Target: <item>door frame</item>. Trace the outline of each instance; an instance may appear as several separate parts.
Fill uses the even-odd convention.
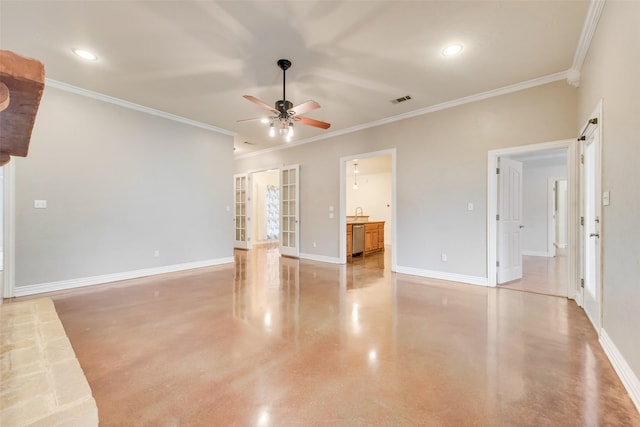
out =
[[[391,175],[392,182],[391,209],[391,229],[392,236],[391,243],[392,247],[391,256],[391,272],[397,271],[397,211],[396,207],[397,183],[396,175],[397,171],[396,164],[396,149],[392,148],[378,151],[362,153],[341,157],[339,160],[340,176],[340,180],[339,233],[339,254],[340,264],[346,264],[347,260],[346,247],[346,171],[347,163],[356,159],[361,159],[391,155],[392,170]]]
[[[3,202],[4,216],[3,215],[4,223],[2,224],[3,230],[3,247],[4,259],[2,275],[3,274],[0,298],[13,298],[15,290],[15,161],[9,162],[3,166],[3,188],[4,198]]]
[[[492,287],[497,287],[497,225],[495,220],[497,212],[498,181],[496,171],[499,157],[563,148],[567,148],[568,224],[568,285],[567,294],[569,299],[576,299],[579,287],[579,276],[577,259],[578,229],[579,225],[576,200],[578,181],[578,155],[577,151],[578,145],[575,139],[561,140],[493,150],[488,150],[487,189],[487,286]]]

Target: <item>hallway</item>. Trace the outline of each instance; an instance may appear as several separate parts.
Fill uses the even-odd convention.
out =
[[[505,289],[481,287],[390,273],[389,250],[341,265],[280,257],[275,247],[261,247],[251,251],[235,251],[235,265],[211,267],[50,294],[95,396],[102,426],[146,425],[163,426],[255,425],[260,426],[322,425],[465,426],[538,426],[542,425],[603,426],[640,426],[640,417],[600,346],[596,334],[581,309],[567,299]]]
[[[501,288],[518,290],[537,293],[554,296],[568,297],[568,257],[566,249],[557,249],[556,257],[522,256],[523,272],[523,278],[499,285]]]

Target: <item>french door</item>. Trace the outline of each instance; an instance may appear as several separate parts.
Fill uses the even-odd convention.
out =
[[[238,174],[234,176],[234,227],[235,231],[234,244],[234,248],[247,249],[251,249],[251,214],[251,180],[249,174]]]
[[[280,251],[281,255],[293,257],[299,257],[299,165],[290,165],[281,167],[280,176],[280,195],[281,199],[280,220]]]

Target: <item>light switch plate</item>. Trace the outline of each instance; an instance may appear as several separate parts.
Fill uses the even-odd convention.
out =
[[[39,209],[46,209],[47,207],[47,200],[34,200],[34,208]]]
[[[610,204],[610,192],[608,191],[604,192],[603,193],[602,202],[604,206],[609,206]]]
[[[467,206],[467,210],[469,211],[473,211],[474,210],[474,206],[473,203],[469,202]]]

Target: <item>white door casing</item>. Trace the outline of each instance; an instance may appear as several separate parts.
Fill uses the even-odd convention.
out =
[[[522,230],[523,226],[522,219],[522,163],[507,158],[501,157],[498,162],[499,169],[498,178],[498,215],[497,219],[498,247],[497,283],[504,283],[522,278]]]
[[[601,284],[601,247],[600,243],[601,205],[600,193],[601,189],[600,176],[600,142],[598,125],[587,127],[584,140],[581,145],[582,160],[581,165],[582,190],[581,217],[582,228],[581,239],[582,256],[581,261],[584,284],[582,291],[582,298],[584,310],[598,332],[601,326],[601,297],[602,293]]]
[[[250,217],[251,207],[250,203],[251,197],[251,186],[249,174],[234,174],[234,247],[242,249],[251,249],[251,229],[250,225],[251,215]]]
[[[280,251],[281,255],[293,257],[299,257],[299,177],[299,165],[282,166],[280,173],[280,196],[281,200],[280,217]]]

